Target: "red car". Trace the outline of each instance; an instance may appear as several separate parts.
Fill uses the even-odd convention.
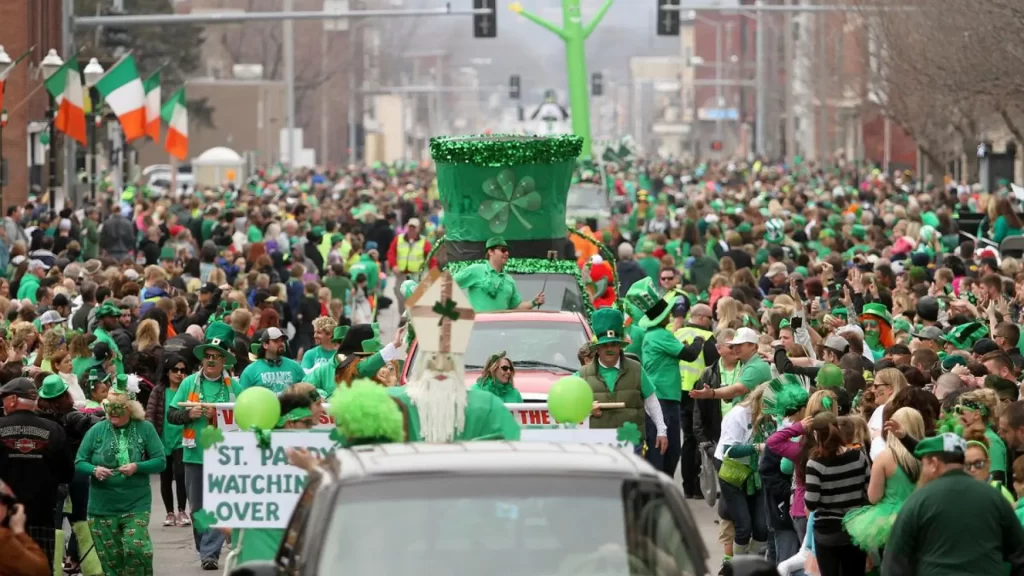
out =
[[[576,355],[581,344],[591,341],[591,329],[583,314],[563,311],[506,311],[477,314],[469,346],[464,356],[466,385],[471,387],[480,376],[488,358],[493,354],[504,351],[515,365],[514,385],[526,401],[545,401],[550,387],[556,380],[581,369]],[[416,363],[418,342],[414,341],[410,346],[400,382],[405,384]]]

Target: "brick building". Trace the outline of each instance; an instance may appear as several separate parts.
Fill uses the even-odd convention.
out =
[[[37,146],[35,163],[30,156],[29,143],[29,125],[33,122],[44,122],[48,103],[45,89],[34,92],[43,83],[36,66],[50,48],[59,48],[61,41],[61,0],[1,0],[0,5],[0,21],[3,25],[0,42],[13,60],[35,45],[34,53],[19,64],[10,74],[5,85],[4,106],[9,112],[9,122],[3,130],[3,155],[8,160],[9,182],[3,189],[3,204],[5,212],[7,206],[25,203],[32,182],[43,183],[45,155]]]

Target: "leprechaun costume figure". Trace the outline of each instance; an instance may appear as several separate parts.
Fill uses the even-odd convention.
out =
[[[633,422],[641,431],[645,426],[645,412],[655,424],[656,434],[655,448],[664,453],[668,446],[667,429],[654,386],[642,377],[642,368],[639,362],[625,356],[623,350],[626,345],[624,337],[624,317],[621,311],[613,308],[601,308],[594,313],[591,324],[597,339],[591,346],[596,352],[594,359],[582,367],[579,374],[590,386],[594,394],[594,401],[601,403],[625,403],[625,408],[611,410],[593,409],[589,423],[590,428],[618,428],[627,422]]]
[[[864,333],[864,341],[872,353],[876,362],[884,357],[885,349],[892,346],[895,342],[892,330],[892,319],[890,313],[882,303],[870,303],[863,306],[861,317],[861,323]]]
[[[203,508],[203,450],[197,443],[198,433],[208,425],[217,426],[216,409],[208,404],[233,402],[242,389],[238,382],[228,371],[237,361],[232,352],[234,331],[230,326],[221,322],[214,322],[207,327],[204,344],[194,348],[194,355],[202,362],[199,371],[185,378],[180,385],[172,402],[167,418],[170,423],[184,426],[182,443],[186,491],[192,514]],[[224,540],[223,535],[213,530],[201,533],[193,526],[195,545],[204,569],[213,570],[218,569],[218,560]],[[191,407],[181,407],[181,403],[190,403]]]
[[[108,418],[96,424],[83,437],[76,459],[76,471],[91,476],[88,514],[94,545],[105,574],[124,576],[148,576],[153,574],[153,547],[148,530],[152,500],[150,475],[161,473],[167,465],[163,445],[152,423],[145,420],[145,411],[126,387],[127,377],[119,376],[102,404]]]

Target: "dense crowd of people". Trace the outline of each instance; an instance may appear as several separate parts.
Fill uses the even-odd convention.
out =
[[[1024,273],[1019,262],[985,245],[1022,233],[1013,194],[847,166],[727,163],[694,166],[668,161],[636,159],[577,171],[576,180],[602,184],[624,209],[603,219],[573,222],[581,236],[571,238],[584,286],[597,310],[589,318],[596,339],[580,350],[580,375],[600,402],[623,403],[625,409],[593,409],[589,426],[614,429],[632,421],[644,434],[648,462],[671,477],[679,470],[690,503],[716,498],[723,557],[764,553],[786,574],[995,574],[1024,567],[1024,538],[1017,496],[1024,493],[1024,407],[1018,383],[1024,364],[1019,326],[1024,304]],[[403,314],[413,278],[447,260],[437,245],[445,229],[433,171],[424,165],[330,170],[260,172],[244,185],[168,194],[133,188],[99,206],[53,211],[43,204],[9,207],[0,230],[0,396],[5,414],[0,420],[0,574],[43,574],[51,564],[81,574],[153,574],[150,476],[159,475],[165,527],[193,529],[193,513],[202,508],[202,451],[196,439],[215,415],[208,405],[231,401],[251,386],[268,388],[280,397],[283,429],[312,427],[337,384],[362,377],[393,387],[401,370],[404,331],[383,343],[376,314],[393,305]],[[516,402],[515,360],[496,350],[471,390],[459,438],[518,438],[518,427],[493,403]],[[496,235],[484,244],[485,259],[452,275],[478,311],[537,308],[545,294],[521,294],[505,268],[511,249]],[[219,530],[194,530],[197,560],[204,569],[218,570],[226,535]],[[406,439],[452,440],[451,422],[434,425],[425,404],[422,429],[405,429]],[[979,239],[963,241],[957,217],[962,213],[985,214]],[[227,536],[250,543],[242,558],[260,557],[256,534]],[[613,266],[581,237],[599,239],[617,258]],[[409,410],[409,395],[396,389],[394,395]],[[61,530],[66,520],[73,527],[65,543]],[[476,419],[479,406],[493,417]]]

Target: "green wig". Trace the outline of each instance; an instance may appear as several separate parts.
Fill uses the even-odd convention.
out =
[[[770,414],[780,420],[795,413],[806,405],[810,396],[797,376],[790,374],[785,374],[769,381],[762,399],[763,412]]]
[[[335,419],[339,433],[345,440],[346,445],[403,442],[405,438],[403,415],[395,400],[388,394],[387,389],[368,379],[354,380],[350,387],[339,387],[329,400],[329,412]]]

